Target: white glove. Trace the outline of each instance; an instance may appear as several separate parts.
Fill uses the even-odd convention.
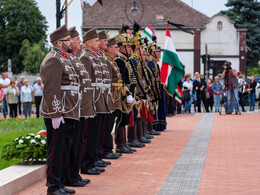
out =
[[[135,99],[134,102],[135,105],[139,104],[140,100],[136,101]]]
[[[58,117],[60,118],[53,118],[52,121],[52,125],[54,129],[58,129],[62,121],[63,125],[65,122],[63,117]]]
[[[134,102],[134,98],[130,95],[128,95],[126,99],[127,99],[127,103],[129,103],[129,104]]]

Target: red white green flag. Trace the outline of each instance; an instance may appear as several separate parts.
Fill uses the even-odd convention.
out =
[[[176,51],[175,47],[172,40],[169,29],[169,25],[167,23],[166,34],[166,38],[163,53],[162,63],[161,72],[161,82],[164,83],[169,94],[173,95],[177,87],[178,82],[179,82],[184,72]]]
[[[182,103],[181,97],[183,97],[183,94],[179,87],[177,85],[176,91],[175,89],[176,94],[175,99],[179,104],[183,104]]]
[[[82,2],[86,4],[88,6],[92,6],[98,1],[96,0],[82,0]]]
[[[144,33],[149,37],[152,39],[154,35],[154,31],[152,29],[150,25],[149,25],[144,29]]]

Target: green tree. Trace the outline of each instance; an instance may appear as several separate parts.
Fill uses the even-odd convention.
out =
[[[45,18],[41,13],[38,8],[35,0],[0,0],[0,60],[0,64],[4,66],[3,70],[7,70],[7,60],[12,58],[12,68],[13,72],[18,73],[23,70],[22,60],[23,60],[22,56],[19,56],[20,48],[21,50],[23,40],[27,39],[31,44],[38,43],[46,40],[47,22]]]
[[[247,54],[247,66],[253,67],[257,67],[258,63],[260,59],[260,8],[260,4],[259,0],[228,0],[226,4],[225,5],[230,8],[226,11],[222,11],[222,13],[226,14],[229,18],[235,22],[235,27],[238,28],[244,28],[248,29],[247,34],[247,46],[251,49]]]
[[[41,63],[45,56],[50,50],[50,49],[45,47],[45,43],[42,41],[38,42],[40,43],[35,43],[31,45],[27,39],[25,39],[22,43],[22,47],[19,54],[23,57],[22,63],[24,67],[24,71],[26,71],[32,73],[39,73]]]

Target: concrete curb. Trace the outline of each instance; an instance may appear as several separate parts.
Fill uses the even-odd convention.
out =
[[[11,195],[42,179],[46,176],[46,165],[21,165],[17,164],[7,168],[0,171],[0,194],[7,195]]]

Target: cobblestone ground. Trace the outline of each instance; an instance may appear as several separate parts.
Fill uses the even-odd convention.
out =
[[[216,115],[209,144],[207,156],[205,163],[199,191],[199,195],[218,194],[241,194],[260,195],[260,152],[259,148],[260,138],[260,113],[251,113],[238,116],[232,115]]]
[[[98,176],[84,175],[81,177],[91,179],[91,183],[82,188],[74,188],[79,195],[119,195],[123,194],[127,195],[138,194],[146,195],[157,194],[207,194],[260,194],[260,150],[258,149],[260,137],[260,113],[249,113],[241,115],[220,115],[219,114],[191,114],[175,116],[167,119],[168,123],[168,129],[159,136],[155,137],[152,141],[152,143],[132,154],[126,154],[118,160],[111,160],[112,164],[106,168],[105,172]],[[17,195],[41,195],[46,193],[45,178],[34,184],[15,194]],[[184,177],[176,176],[180,168]],[[177,166],[179,162],[187,164],[184,166]],[[175,190],[169,190],[170,186],[177,187]],[[197,185],[191,185],[194,180]]]

